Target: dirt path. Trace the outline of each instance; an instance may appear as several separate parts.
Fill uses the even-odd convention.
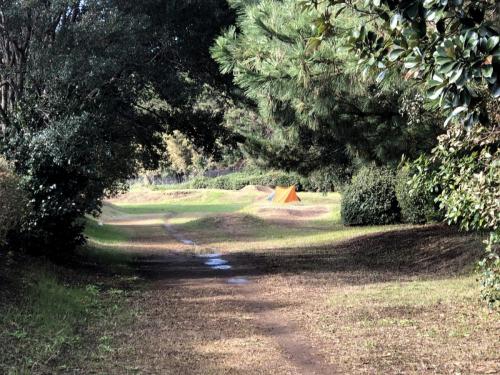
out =
[[[201,243],[213,244],[210,234],[217,235],[217,230],[226,230],[224,220],[199,235],[198,230],[181,231],[177,225],[167,226],[163,215],[122,215],[112,223],[123,227],[132,239],[123,248],[140,253],[135,267],[145,280],[142,289],[133,288],[127,296],[135,318],[133,324],[116,327],[117,350],[100,373],[119,374],[186,374],[203,375],[236,374],[311,375],[334,374],[388,374],[499,373],[498,350],[490,338],[499,336],[500,328],[486,313],[477,298],[476,282],[469,276],[456,276],[465,273],[482,253],[480,237],[461,234],[455,229],[439,225],[407,228],[306,247],[298,247],[274,244],[264,248],[244,247],[245,237],[236,229],[233,234],[241,240],[218,255],[207,255],[219,251]]]
[[[123,226],[131,235],[130,247],[135,250],[143,249],[148,256],[138,260],[136,266],[142,276],[152,281],[151,286],[132,300],[139,312],[133,334],[124,332],[121,338],[123,349],[115,354],[113,362],[117,367],[108,369],[111,373],[178,374],[294,374],[328,375],[336,373],[296,324],[283,318],[280,310],[286,307],[275,299],[263,294],[259,287],[256,265],[245,264],[245,258],[223,254],[219,257],[201,256],[196,252],[214,253],[217,249],[205,249],[196,245],[169,226],[157,222],[158,215],[142,215],[135,218],[123,218],[108,223]],[[228,269],[213,269],[204,263],[220,259]]]
[[[284,320],[282,315],[273,310],[262,310],[257,313],[257,324],[260,329],[274,340],[287,360],[297,369],[299,374],[323,375],[337,373],[336,369],[331,364],[327,364],[325,360],[313,346],[305,335],[300,332],[298,325],[290,321]],[[258,295],[258,289],[253,285],[245,287],[245,294],[253,296]]]

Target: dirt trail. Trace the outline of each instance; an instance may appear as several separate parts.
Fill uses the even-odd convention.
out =
[[[297,369],[300,374],[322,375],[338,373],[332,365],[326,363],[326,361],[312,345],[306,336],[300,332],[300,328],[294,323],[289,321],[284,321],[283,316],[275,310],[262,310],[257,313],[257,325],[267,335],[273,338],[276,343],[287,360]],[[258,289],[253,283],[244,287],[243,293],[248,296],[254,296],[259,294]]]
[[[204,249],[193,244],[170,226],[156,222],[158,215],[142,215],[132,220],[128,218],[108,223],[121,225],[127,228],[132,237],[130,246],[135,250],[143,248],[147,251],[148,257],[138,259],[136,266],[142,276],[152,281],[151,287],[144,291],[139,298],[132,300],[139,313],[132,333],[123,333],[122,351],[116,353],[113,363],[122,365],[109,369],[110,373],[124,373],[134,369],[140,373],[151,374],[293,374],[330,375],[337,372],[324,359],[295,324],[284,320],[279,311],[284,307],[278,300],[264,296],[259,289],[258,272],[255,266],[244,262],[244,258],[221,254],[222,261],[227,261],[230,269],[212,269],[204,263],[211,259],[200,257],[197,252],[213,252],[217,249]],[[243,281],[243,285],[227,283],[232,279]]]
[[[498,350],[492,346],[491,337],[498,337],[499,327],[486,316],[479,303],[469,277],[461,277],[482,253],[480,237],[460,234],[456,229],[439,225],[405,228],[307,248],[280,246],[221,249],[212,249],[201,242],[214,243],[212,236],[224,227],[224,222],[206,231],[199,225],[196,230],[181,230],[182,226],[166,224],[164,215],[122,215],[118,212],[113,223],[128,231],[131,239],[123,247],[139,254],[135,267],[146,280],[142,289],[133,288],[128,295],[130,308],[137,313],[133,324],[117,326],[113,337],[118,339],[113,357],[99,373],[120,374],[192,374],[196,375],[247,374],[299,375],[395,373],[498,373]],[[245,240],[244,231],[235,231],[226,237]],[[219,258],[205,255],[208,252],[220,252]],[[220,269],[208,267],[207,262]]]

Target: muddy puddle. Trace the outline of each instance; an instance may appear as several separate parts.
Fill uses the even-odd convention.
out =
[[[225,265],[229,262],[225,260],[220,258],[213,258],[208,260],[205,263],[205,265],[210,266],[216,266]]]
[[[230,265],[224,264],[226,265],[220,265],[212,266],[209,268],[216,270],[228,270],[232,268],[232,266]]]
[[[233,277],[226,280],[227,285],[228,284],[235,285],[244,285],[249,283],[249,280],[245,278],[241,277]]]
[[[208,253],[204,254],[198,254],[197,257],[202,258],[220,258],[221,256],[221,254],[219,253]]]

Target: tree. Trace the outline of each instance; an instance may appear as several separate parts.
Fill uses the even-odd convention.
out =
[[[26,200],[19,186],[19,176],[14,175],[8,163],[2,158],[0,158],[0,249],[6,244],[9,233],[19,225],[21,221],[25,211]]]
[[[408,1],[378,0],[358,1],[336,0],[314,1],[305,0],[301,3],[307,8],[321,9],[323,15],[317,18],[317,36],[309,40],[312,46],[334,37],[334,21],[337,15],[344,10],[352,11],[365,19],[365,24],[354,32],[347,45],[360,58],[359,62],[367,72],[375,71],[381,81],[389,73],[395,73],[409,80],[414,80],[426,89],[429,102],[446,114],[446,134],[439,138],[439,143],[430,158],[422,157],[416,162],[421,174],[415,178],[415,183],[427,183],[428,188],[440,193],[437,199],[444,211],[449,222],[460,224],[465,230],[491,230],[487,256],[481,263],[483,270],[483,295],[492,307],[500,302],[500,260],[498,250],[500,239],[500,136],[498,104],[500,93],[498,78],[500,70],[500,41],[498,21],[500,6],[497,1],[489,0],[467,1],[418,0]]]
[[[180,131],[176,130],[171,134],[167,134],[163,137],[166,144],[166,151],[160,163],[162,170],[166,170],[172,173],[177,177],[178,181],[182,181],[183,178],[192,174],[200,174],[204,172],[210,163],[210,160],[205,157],[202,153],[198,151],[190,140],[183,134]]]
[[[111,1],[91,1],[5,2],[0,12],[0,75],[2,79],[2,100],[1,104],[2,124],[1,144],[4,155],[12,161],[30,200],[30,211],[22,229],[22,234],[39,252],[46,251],[58,254],[80,241],[81,224],[78,220],[85,214],[99,212],[102,197],[120,190],[127,179],[134,174],[138,162],[152,163],[161,128],[158,123],[150,123],[135,107],[145,83],[141,71],[151,65],[151,58],[142,31],[148,20],[143,14],[131,16],[124,13]]]
[[[235,12],[228,7],[226,0],[201,0],[179,1],[150,0],[137,2],[127,1],[127,14],[146,14],[150,20],[150,25],[147,30],[149,49],[154,52],[153,60],[155,64],[146,72],[150,85],[145,99],[141,104],[145,114],[151,115],[153,120],[162,122],[169,133],[178,130],[192,140],[198,148],[217,159],[221,157],[220,141],[224,144],[235,144],[232,133],[222,125],[224,112],[230,104],[228,93],[231,88],[231,80],[219,73],[217,65],[210,55],[209,49],[217,35],[234,22]]]
[[[0,12],[0,143],[2,153],[12,161],[30,200],[31,209],[20,234],[39,251],[48,251],[59,254],[81,241],[82,215],[99,213],[103,197],[123,189],[127,180],[141,167],[155,170],[163,147],[162,132],[181,129],[210,153],[222,139],[231,142],[231,134],[220,126],[225,101],[223,91],[225,84],[209,55],[209,47],[222,26],[232,21],[232,13],[223,0],[198,0],[189,2],[153,0],[140,1],[122,0],[55,0],[57,1],[2,2]]]
[[[265,166],[298,171],[306,175],[315,170],[332,169],[343,175],[351,173],[353,159],[376,162],[380,164],[397,164],[404,153],[414,156],[431,148],[440,129],[435,126],[432,115],[421,107],[410,114],[408,103],[419,105],[418,94],[409,87],[396,82],[380,88],[374,80],[367,84],[356,77],[354,59],[338,49],[348,37],[348,32],[342,27],[354,27],[358,22],[356,18],[345,16],[337,22],[338,35],[313,48],[307,42],[316,35],[311,23],[319,14],[314,8],[303,13],[297,2],[272,0],[246,1],[230,1],[238,13],[237,26],[229,28],[225,34],[218,38],[212,52],[223,73],[232,73],[236,84],[243,92],[246,98],[238,108],[227,113],[227,118],[245,138],[244,150]],[[411,115],[418,115],[420,123],[417,127],[408,120]]]

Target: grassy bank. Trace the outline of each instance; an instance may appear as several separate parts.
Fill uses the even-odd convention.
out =
[[[36,374],[81,372],[83,368],[86,374],[94,368],[97,372],[101,364],[110,357],[115,349],[114,331],[117,325],[127,325],[135,313],[127,307],[128,296],[122,286],[134,283],[135,278],[124,272],[122,277],[115,274],[118,269],[125,270],[128,259],[110,246],[127,240],[124,232],[112,226],[100,225],[95,220],[89,220],[86,229],[86,234],[90,239],[90,244],[79,250],[83,260],[87,265],[83,267],[71,268],[55,265],[47,260],[30,258],[9,258],[5,255],[0,258],[0,278],[3,286],[0,292],[0,361],[0,374]],[[89,264],[98,264],[100,269],[89,268]]]

